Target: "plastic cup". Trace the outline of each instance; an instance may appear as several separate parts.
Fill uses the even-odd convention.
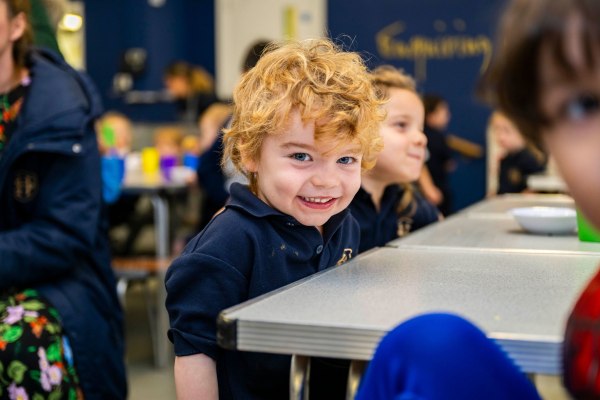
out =
[[[200,157],[194,154],[187,153],[183,155],[182,165],[189,168],[193,170],[195,170],[198,168],[199,162]]]
[[[581,211],[577,210],[577,216],[578,236],[580,241],[593,242],[600,242],[600,231],[591,225],[585,217]]]
[[[123,158],[113,155],[111,155],[102,157],[102,165],[104,169],[109,176],[112,182],[118,182],[119,184],[123,181],[125,174],[125,162]]]
[[[121,191],[121,187],[125,173],[125,168],[124,159],[113,155],[108,156],[103,156],[101,160],[101,169],[103,183],[102,192],[104,201],[108,204],[112,204],[119,198]]]
[[[159,154],[156,148],[151,147],[147,147],[142,150],[142,156],[141,154],[142,162],[142,172],[146,174],[156,174],[159,170]]]
[[[177,157],[172,155],[166,155],[160,157],[160,169],[163,176],[166,180],[170,181],[171,179],[171,173],[174,167],[176,167],[177,163]]]

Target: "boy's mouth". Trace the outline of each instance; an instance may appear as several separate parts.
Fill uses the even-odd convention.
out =
[[[333,197],[309,197],[299,196],[299,198],[303,204],[311,208],[328,208],[337,199]]]
[[[331,197],[301,197],[302,200],[306,202],[317,203],[326,203],[334,199]]]

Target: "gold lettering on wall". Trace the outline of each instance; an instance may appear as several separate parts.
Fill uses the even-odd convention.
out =
[[[421,35],[413,35],[404,40],[396,36],[404,31],[404,23],[397,21],[381,29],[376,36],[376,42],[378,51],[381,56],[388,59],[410,60],[415,63],[415,78],[420,81],[425,81],[427,74],[427,64],[428,60],[454,59],[482,57],[480,71],[485,70],[491,58],[493,47],[491,39],[484,35],[469,36],[464,34],[446,35],[441,35],[434,37],[428,37]]]

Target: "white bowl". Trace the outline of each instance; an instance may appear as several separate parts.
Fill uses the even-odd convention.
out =
[[[532,233],[545,234],[566,234],[573,233],[577,225],[576,216],[576,210],[564,207],[539,207],[534,207],[512,208],[510,212],[515,218],[522,228]]]

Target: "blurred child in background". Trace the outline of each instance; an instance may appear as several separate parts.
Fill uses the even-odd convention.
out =
[[[98,136],[99,149],[103,155],[111,153],[124,157],[131,152],[132,138],[132,123],[128,117],[121,113],[113,111],[110,111],[103,114],[101,118],[97,121],[96,128]]]
[[[215,213],[223,207],[229,195],[229,188],[232,182],[247,184],[246,178],[236,170],[230,161],[225,161],[222,165],[223,143],[223,128],[228,128],[231,122],[232,107],[228,104],[222,103],[216,103],[207,110],[206,116],[201,116],[199,122],[202,147],[201,160],[197,172],[199,184],[203,191],[203,198],[200,213],[200,218],[197,230],[201,231],[208,223]],[[265,40],[259,40],[249,47],[242,63],[242,73],[249,72],[268,49],[269,42]],[[226,116],[225,111],[230,111]]]
[[[532,145],[528,143],[521,133],[510,119],[504,114],[499,111],[495,111],[491,116],[489,122],[489,129],[499,148],[498,170],[498,183],[497,194],[512,193],[518,193],[527,190],[527,179],[529,175],[542,172],[546,169],[546,158],[544,154]]]
[[[182,142],[185,135],[181,128],[176,126],[163,126],[156,129],[153,137],[154,146],[158,152],[158,153],[161,158],[168,157],[174,157],[179,158],[182,154]]]
[[[175,61],[166,67],[164,73],[163,78],[166,89],[173,98],[174,98],[179,111],[179,116],[181,121],[193,124],[211,104],[217,101],[214,86],[214,80],[210,73],[200,66],[193,65],[184,61]]]
[[[573,0],[513,0],[508,4],[500,26],[497,50],[485,75],[482,88],[493,106],[500,108],[518,126],[521,133],[533,142],[541,141],[553,156],[576,204],[594,226],[600,229],[600,76],[600,2]],[[406,321],[387,334],[381,342],[363,378],[356,399],[374,400],[410,398],[441,399],[541,399],[535,387],[500,347],[473,324],[459,316],[446,314],[425,314]],[[598,335],[600,324],[600,272],[596,274],[583,290],[567,318],[562,349],[563,381],[570,394],[577,399],[600,399],[600,344]]]
[[[451,115],[448,103],[445,99],[438,95],[432,94],[426,94],[423,99],[425,109],[424,132],[427,138],[427,142],[428,156],[426,160],[426,166],[423,170],[423,174],[420,180],[420,184],[424,194],[427,199],[439,208],[443,215],[448,215],[451,211],[451,191],[448,174],[455,168],[455,164],[452,158],[452,152],[447,143],[447,129],[450,121]]]

